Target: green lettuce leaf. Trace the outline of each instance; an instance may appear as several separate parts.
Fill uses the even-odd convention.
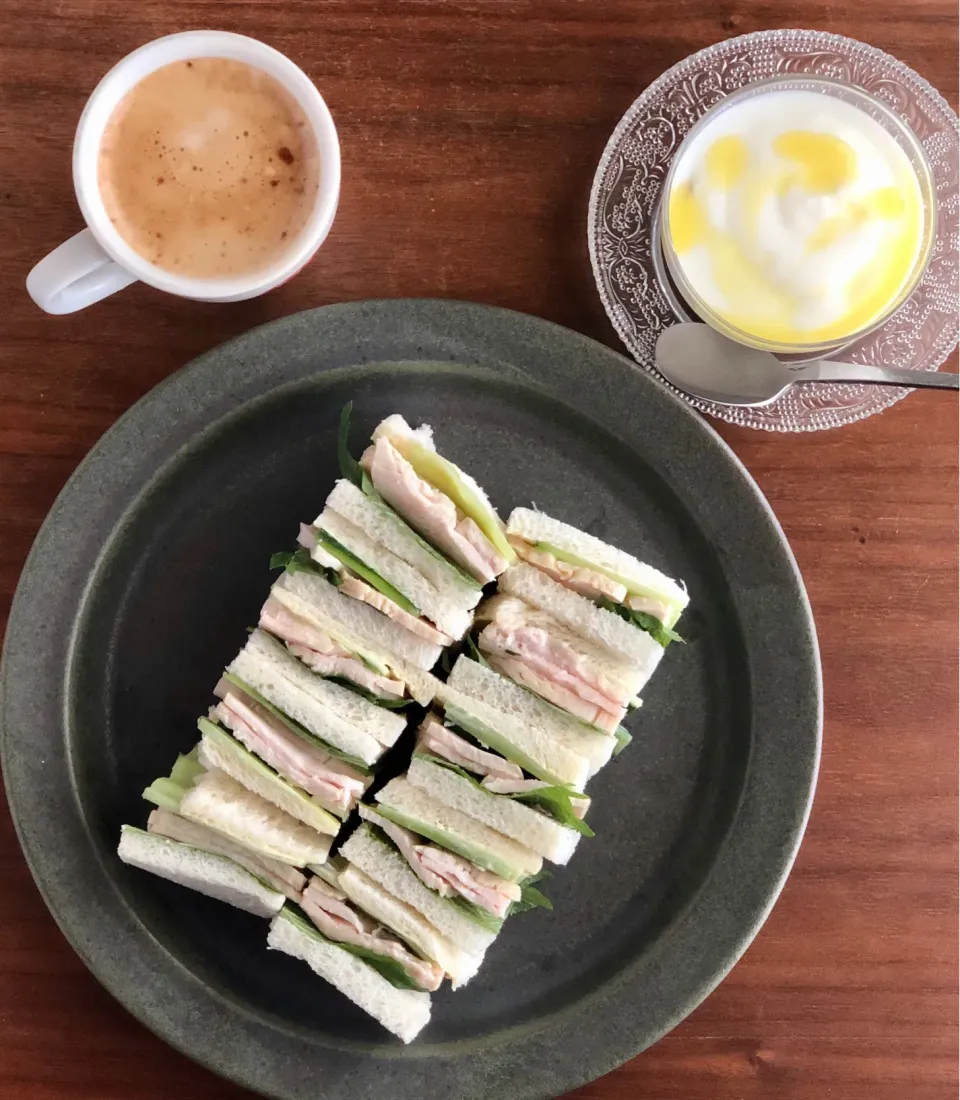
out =
[[[594,832],[573,811],[571,798],[576,795],[570,788],[560,785],[553,785],[531,791],[512,794],[501,794],[490,791],[473,775],[463,768],[444,758],[429,753],[415,752],[413,756],[442,767],[470,782],[476,789],[489,796],[509,798],[541,809],[559,823],[587,837],[594,837]]]
[[[361,487],[362,475],[362,469],[358,461],[352,457],[349,451],[349,436],[353,402],[349,400],[341,411],[339,422],[337,451],[339,465],[342,477],[356,485]]]
[[[365,961],[392,985],[399,989],[422,991],[422,986],[411,977],[397,960],[364,947],[329,939],[312,923],[301,908],[288,900],[279,914],[279,919],[288,920],[302,932],[319,941],[338,948]]]
[[[599,596],[597,600],[598,605],[649,634],[664,648],[671,642],[681,642],[685,641],[677,632],[663,623],[653,615],[646,612],[631,609],[622,604],[615,603],[605,596]]]
[[[286,714],[239,677],[225,670],[222,677],[237,687],[265,709],[292,732],[310,743],[318,745],[329,755],[347,764],[363,775],[371,774],[371,768],[363,761],[331,745],[308,730]]]
[[[282,551],[274,553],[271,557],[269,568],[273,570],[284,570],[291,573],[302,572],[309,572],[322,576],[330,583],[338,587],[344,582],[340,573],[334,569],[323,567],[312,559],[308,550],[303,546],[294,551]]]

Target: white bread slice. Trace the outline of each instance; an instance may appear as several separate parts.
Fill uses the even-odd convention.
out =
[[[504,795],[490,793],[478,789],[471,781],[440,765],[419,757],[413,757],[406,776],[414,786],[430,794],[446,805],[467,815],[506,836],[511,837],[555,864],[568,864],[582,834],[561,824],[544,813]]]
[[[349,863],[338,875],[338,886],[355,905],[396,934],[423,957],[436,962],[451,979],[454,989],[464,984],[478,971],[483,956],[469,956],[442,933],[414,907],[397,898],[377,881],[363,873],[357,866]]]
[[[405,827],[460,855],[476,865],[512,882],[520,882],[538,873],[542,867],[542,858],[527,847],[446,805],[429,793],[416,787],[404,776],[392,780],[375,795],[381,811]]]
[[[298,868],[313,864],[323,864],[328,857],[333,838],[316,832],[219,771],[208,771],[199,776],[181,800],[178,811],[184,817],[215,830],[260,854]]]
[[[510,515],[507,526],[508,533],[532,543],[543,542],[560,550],[570,552],[582,559],[596,565],[609,574],[629,582],[638,590],[662,600],[675,608],[672,626],[690,600],[683,586],[653,567],[589,534],[534,509],[516,508]]]
[[[519,562],[503,573],[499,579],[500,590],[550,614],[574,633],[603,648],[615,663],[628,664],[643,671],[647,679],[651,676],[664,652],[663,648],[650,634],[559,583],[529,564]]]
[[[121,829],[121,837],[117,852],[123,862],[232,905],[257,916],[271,917],[279,912],[285,900],[284,894],[271,888],[244,868],[227,857],[210,852],[124,824]]]
[[[351,835],[340,849],[340,854],[353,865],[399,900],[415,909],[443,935],[469,955],[482,956],[496,937],[496,933],[475,921],[452,899],[443,897],[426,886],[417,876],[397,849],[375,836],[368,825],[364,824]]]
[[[383,545],[399,558],[407,563],[440,592],[449,603],[469,610],[476,606],[482,594],[482,585],[465,574],[412,531],[408,524],[387,504],[373,499],[351,482],[343,479],[337,481],[325,505],[361,529],[373,542]]]
[[[439,589],[388,547],[372,539],[358,526],[328,505],[315,521],[315,526],[324,530],[412,602],[425,618],[446,634],[455,639],[461,638],[472,623],[472,609],[479,600],[480,592],[476,593],[477,598],[470,607],[465,607],[462,599],[452,598],[448,591]]]
[[[284,572],[273,585],[272,594],[287,608],[343,642],[350,649],[361,653],[368,651],[379,659],[385,658],[387,664],[407,680],[406,669],[411,665],[424,674],[436,664],[443,649],[420,638],[401,625],[362,601],[345,596],[322,576],[307,572]],[[431,700],[413,697],[424,706]]]
[[[439,698],[443,701],[443,693],[457,692],[472,699],[482,700],[492,710],[509,717],[514,727],[537,731],[541,737],[554,746],[576,754],[587,762],[587,778],[593,775],[609,761],[617,744],[615,736],[589,726],[479,662],[461,655],[455,664],[447,683],[441,690]],[[579,790],[583,784],[573,783]]]
[[[398,989],[367,963],[315,933],[306,930],[302,923],[291,920],[282,910],[271,923],[267,941],[268,948],[280,951],[306,962],[317,975],[328,982],[405,1043],[411,1042],[430,1020],[430,995],[422,991]]]
[[[258,628],[250,636],[244,648],[227,669],[282,711],[326,743],[368,764],[375,762],[383,752],[385,746],[369,731],[332,710],[330,688],[339,687],[317,677],[287,651],[284,646]],[[401,727],[406,723],[403,718],[375,706],[354,693],[349,693],[358,701],[400,720]],[[353,713],[356,720],[366,713],[357,708]]]

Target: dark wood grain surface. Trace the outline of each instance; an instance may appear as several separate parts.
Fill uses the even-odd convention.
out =
[[[3,0],[0,17],[0,624],[36,529],[69,474],[102,432],[138,397],[190,358],[254,324],[310,306],[363,297],[443,296],[500,304],[556,320],[617,346],[594,289],[585,244],[585,210],[594,167],[612,128],[641,88],[687,53],[732,34],[778,26],[810,26],[867,39],[915,67],[957,105],[957,32],[954,0],[606,0],[455,3],[451,0],[163,0]],[[755,943],[721,987],[675,1031],[628,1065],[576,1093],[578,1100],[946,1100],[957,1096],[957,402],[937,393],[912,396],[877,418],[837,431],[789,438],[720,428],[765,490],[791,541],[810,592],[821,641],[826,699],[823,766],[808,835],[784,893]],[[82,225],[69,182],[72,133],[86,96],[106,69],[130,49],[165,32],[206,26],[249,33],[287,52],[314,78],[335,114],[343,146],[344,193],[334,231],[316,261],[290,284],[257,301],[228,306],[191,305],[139,286],[72,318],[46,318],[28,301],[22,282],[32,263]],[[63,940],[33,885],[4,806],[0,811],[0,1093],[3,1100],[237,1100],[245,1094],[166,1048],[110,999]]]

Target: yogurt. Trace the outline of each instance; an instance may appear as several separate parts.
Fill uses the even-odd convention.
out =
[[[786,89],[756,95],[721,111],[681,149],[668,196],[667,236],[683,278],[707,308],[723,321],[758,340],[787,345],[836,342],[870,325],[895,301],[914,271],[923,242],[924,212],[920,183],[905,151],[877,121],[848,101],[810,91]]]

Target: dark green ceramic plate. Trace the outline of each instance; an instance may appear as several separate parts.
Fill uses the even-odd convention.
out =
[[[709,993],[747,947],[779,892],[801,838],[812,797],[820,745],[821,695],[816,639],[802,583],[782,533],[754,482],[705,422],[624,357],[570,331],[515,313],[453,302],[396,301],[351,304],[312,311],[263,327],[204,356],[146,396],[105,435],[67,484],[38,537],[24,571],[10,618],[2,672],[2,762],[9,799],[25,854],[44,898],[68,939],[104,986],[159,1036],[224,1076],[284,1100],[511,1100],[552,1097],[610,1070],[659,1038]],[[266,923],[121,865],[114,854],[120,825],[146,819],[139,791],[189,745],[220,669],[240,646],[265,594],[269,553],[292,543],[300,520],[314,518],[335,477],[335,425],[346,400],[353,399],[358,437],[391,411],[434,424],[441,450],[476,475],[502,513],[530,501],[687,580],[693,604],[681,624],[688,643],[670,648],[633,723],[634,743],[592,783],[594,837],[548,884],[555,907],[510,920],[478,977],[464,991],[436,996],[432,1023],[405,1049],[294,960],[265,951]]]

